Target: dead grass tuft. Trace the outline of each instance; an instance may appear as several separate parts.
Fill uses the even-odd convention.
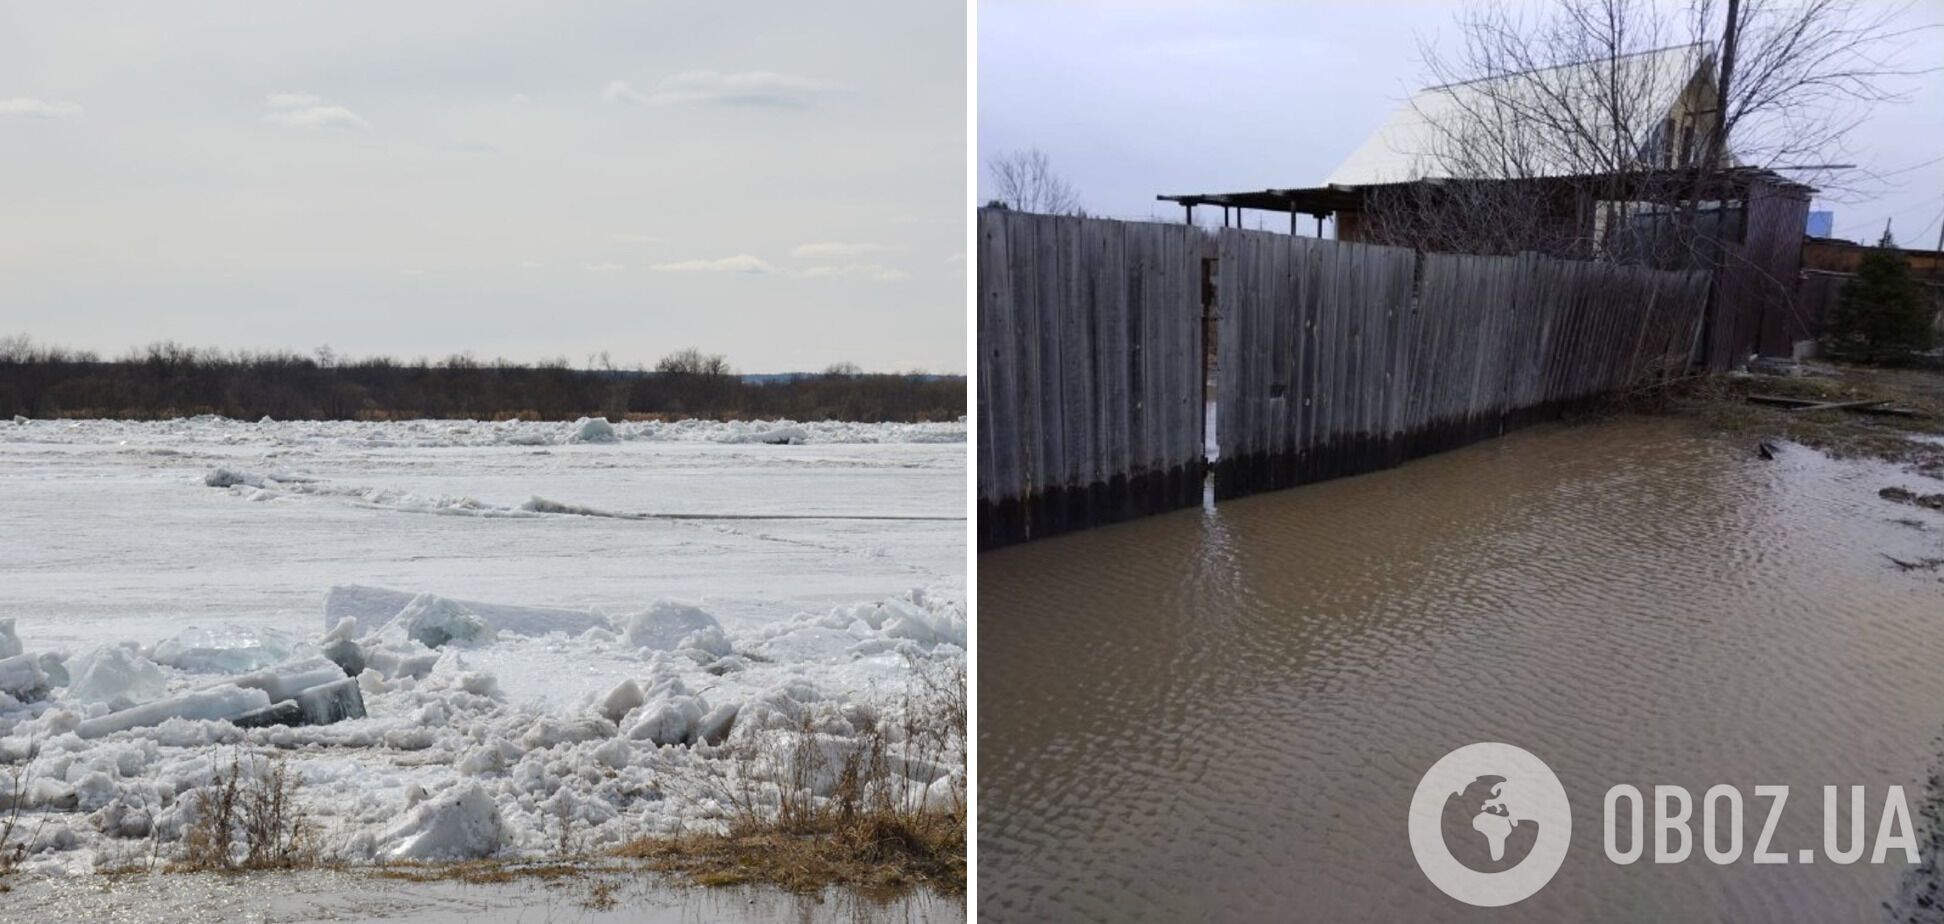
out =
[[[281,757],[263,761],[233,752],[229,767],[217,769],[211,784],[190,794],[194,817],[184,836],[182,856],[172,868],[178,871],[301,869],[322,865],[313,827],[296,798],[299,781]]]
[[[762,883],[810,893],[837,885],[885,894],[923,884],[956,895],[965,890],[967,818],[964,778],[967,715],[964,668],[943,671],[916,665],[922,694],[906,700],[898,722],[889,728],[870,717],[860,717],[854,738],[835,750],[807,716],[791,735],[736,754],[730,763],[752,771],[733,780],[718,778],[718,799],[732,808],[726,830],[639,838],[614,850],[616,856],[638,860],[653,869],[684,874],[700,885],[723,886]],[[931,767],[945,771],[950,797],[926,797]]]

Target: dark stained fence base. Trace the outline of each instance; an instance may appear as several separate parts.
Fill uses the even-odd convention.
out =
[[[1219,501],[1394,468],[1413,460],[1483,442],[1528,426],[1556,421],[1602,407],[1608,399],[1598,398],[1553,402],[1492,417],[1462,419],[1437,423],[1395,436],[1359,435],[1309,452],[1272,454],[1260,451],[1237,459],[1222,459],[1214,468],[1215,498]]]
[[[1204,498],[1204,467],[1197,463],[1174,468],[1163,474],[1119,478],[1078,489],[1057,487],[1018,499],[1009,499],[995,503],[981,501],[978,512],[980,550],[985,550],[1200,505]]]

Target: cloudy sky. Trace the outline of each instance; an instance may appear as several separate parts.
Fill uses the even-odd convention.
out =
[[[979,5],[978,145],[982,162],[993,153],[1038,146],[1077,189],[1088,211],[1122,218],[1180,220],[1179,206],[1154,201],[1156,193],[1214,192],[1317,185],[1424,81],[1418,41],[1451,36],[1453,3],[1417,2],[1069,4],[987,0]],[[1944,73],[1902,81],[1908,102],[1882,105],[1837,155],[1886,176],[1860,192],[1818,201],[1814,208],[1834,210],[1837,235],[1874,241],[1889,215],[1908,246],[1935,246],[1944,209]],[[1944,28],[1911,39],[1892,59],[1909,68],[1932,68],[1944,61]],[[1907,25],[1944,22],[1944,2],[1919,0],[1902,20]],[[1220,222],[1219,210],[1201,209],[1196,217]],[[1286,219],[1263,216],[1271,228],[1286,229]]]
[[[816,369],[846,359],[875,370],[964,371],[965,34],[962,5],[888,0],[831,8],[793,2],[116,3],[0,3],[0,331],[112,354],[161,338],[201,345],[437,357],[460,351],[525,360],[608,351],[616,363],[647,362],[686,345],[723,353],[748,372]]]

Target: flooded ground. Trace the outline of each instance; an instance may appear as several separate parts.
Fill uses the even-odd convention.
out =
[[[1790,784],[1798,795],[1774,832],[1775,850],[1821,847],[1821,784],[1904,785],[1918,811],[1944,730],[1944,582],[1937,571],[1901,571],[1892,561],[1944,556],[1944,515],[1878,498],[1885,485],[1937,491],[1937,483],[1883,463],[1837,462],[1792,444],[1765,462],[1748,441],[1709,435],[1684,420],[1627,418],[1588,426],[1539,428],[1383,472],[1143,520],[985,554],[980,561],[980,909],[988,919],[1472,919],[1483,915],[1440,894],[1415,867],[1404,827],[1418,777],[1446,751],[1476,741],[1506,741],[1534,751],[1560,776],[1573,803],[1572,849],[1550,886],[1492,919],[1628,918],[1869,920],[1885,916],[1909,870],[1898,866],[1770,865],[1706,863],[1613,865],[1602,853],[1601,797],[1612,784],[1680,784],[1698,795],[1714,784]]]
[[[756,887],[706,888],[686,887],[649,874],[590,875],[556,880],[520,879],[502,883],[404,882],[357,871],[289,873],[93,876],[33,880],[17,885],[0,903],[0,920],[15,920],[11,913],[31,908],[31,915],[18,920],[121,922],[216,920],[276,924],[306,922],[395,921],[434,924],[549,922],[556,924],[714,924],[913,924],[964,919],[964,901],[920,890],[882,900],[833,889],[823,895],[803,895]]]

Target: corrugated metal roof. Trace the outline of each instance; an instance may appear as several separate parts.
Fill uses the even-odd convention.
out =
[[[1325,185],[1364,185],[1399,182],[1422,178],[1454,178],[1461,171],[1440,154],[1465,120],[1476,119],[1479,112],[1519,112],[1523,107],[1544,105],[1551,100],[1582,100],[1577,117],[1595,138],[1614,123],[1609,113],[1591,102],[1605,97],[1593,89],[1608,84],[1604,69],[1615,65],[1628,71],[1619,78],[1628,86],[1642,86],[1643,105],[1653,112],[1652,117],[1626,120],[1651,127],[1658,124],[1706,62],[1706,47],[1698,44],[1657,49],[1606,60],[1560,66],[1421,90],[1391,114],[1385,123],[1330,174]],[[1529,152],[1522,175],[1545,176],[1583,172],[1588,167],[1542,150]],[[1463,172],[1473,177],[1506,176],[1514,171],[1486,173],[1467,168]],[[1649,139],[1641,137],[1634,142],[1636,148]]]

